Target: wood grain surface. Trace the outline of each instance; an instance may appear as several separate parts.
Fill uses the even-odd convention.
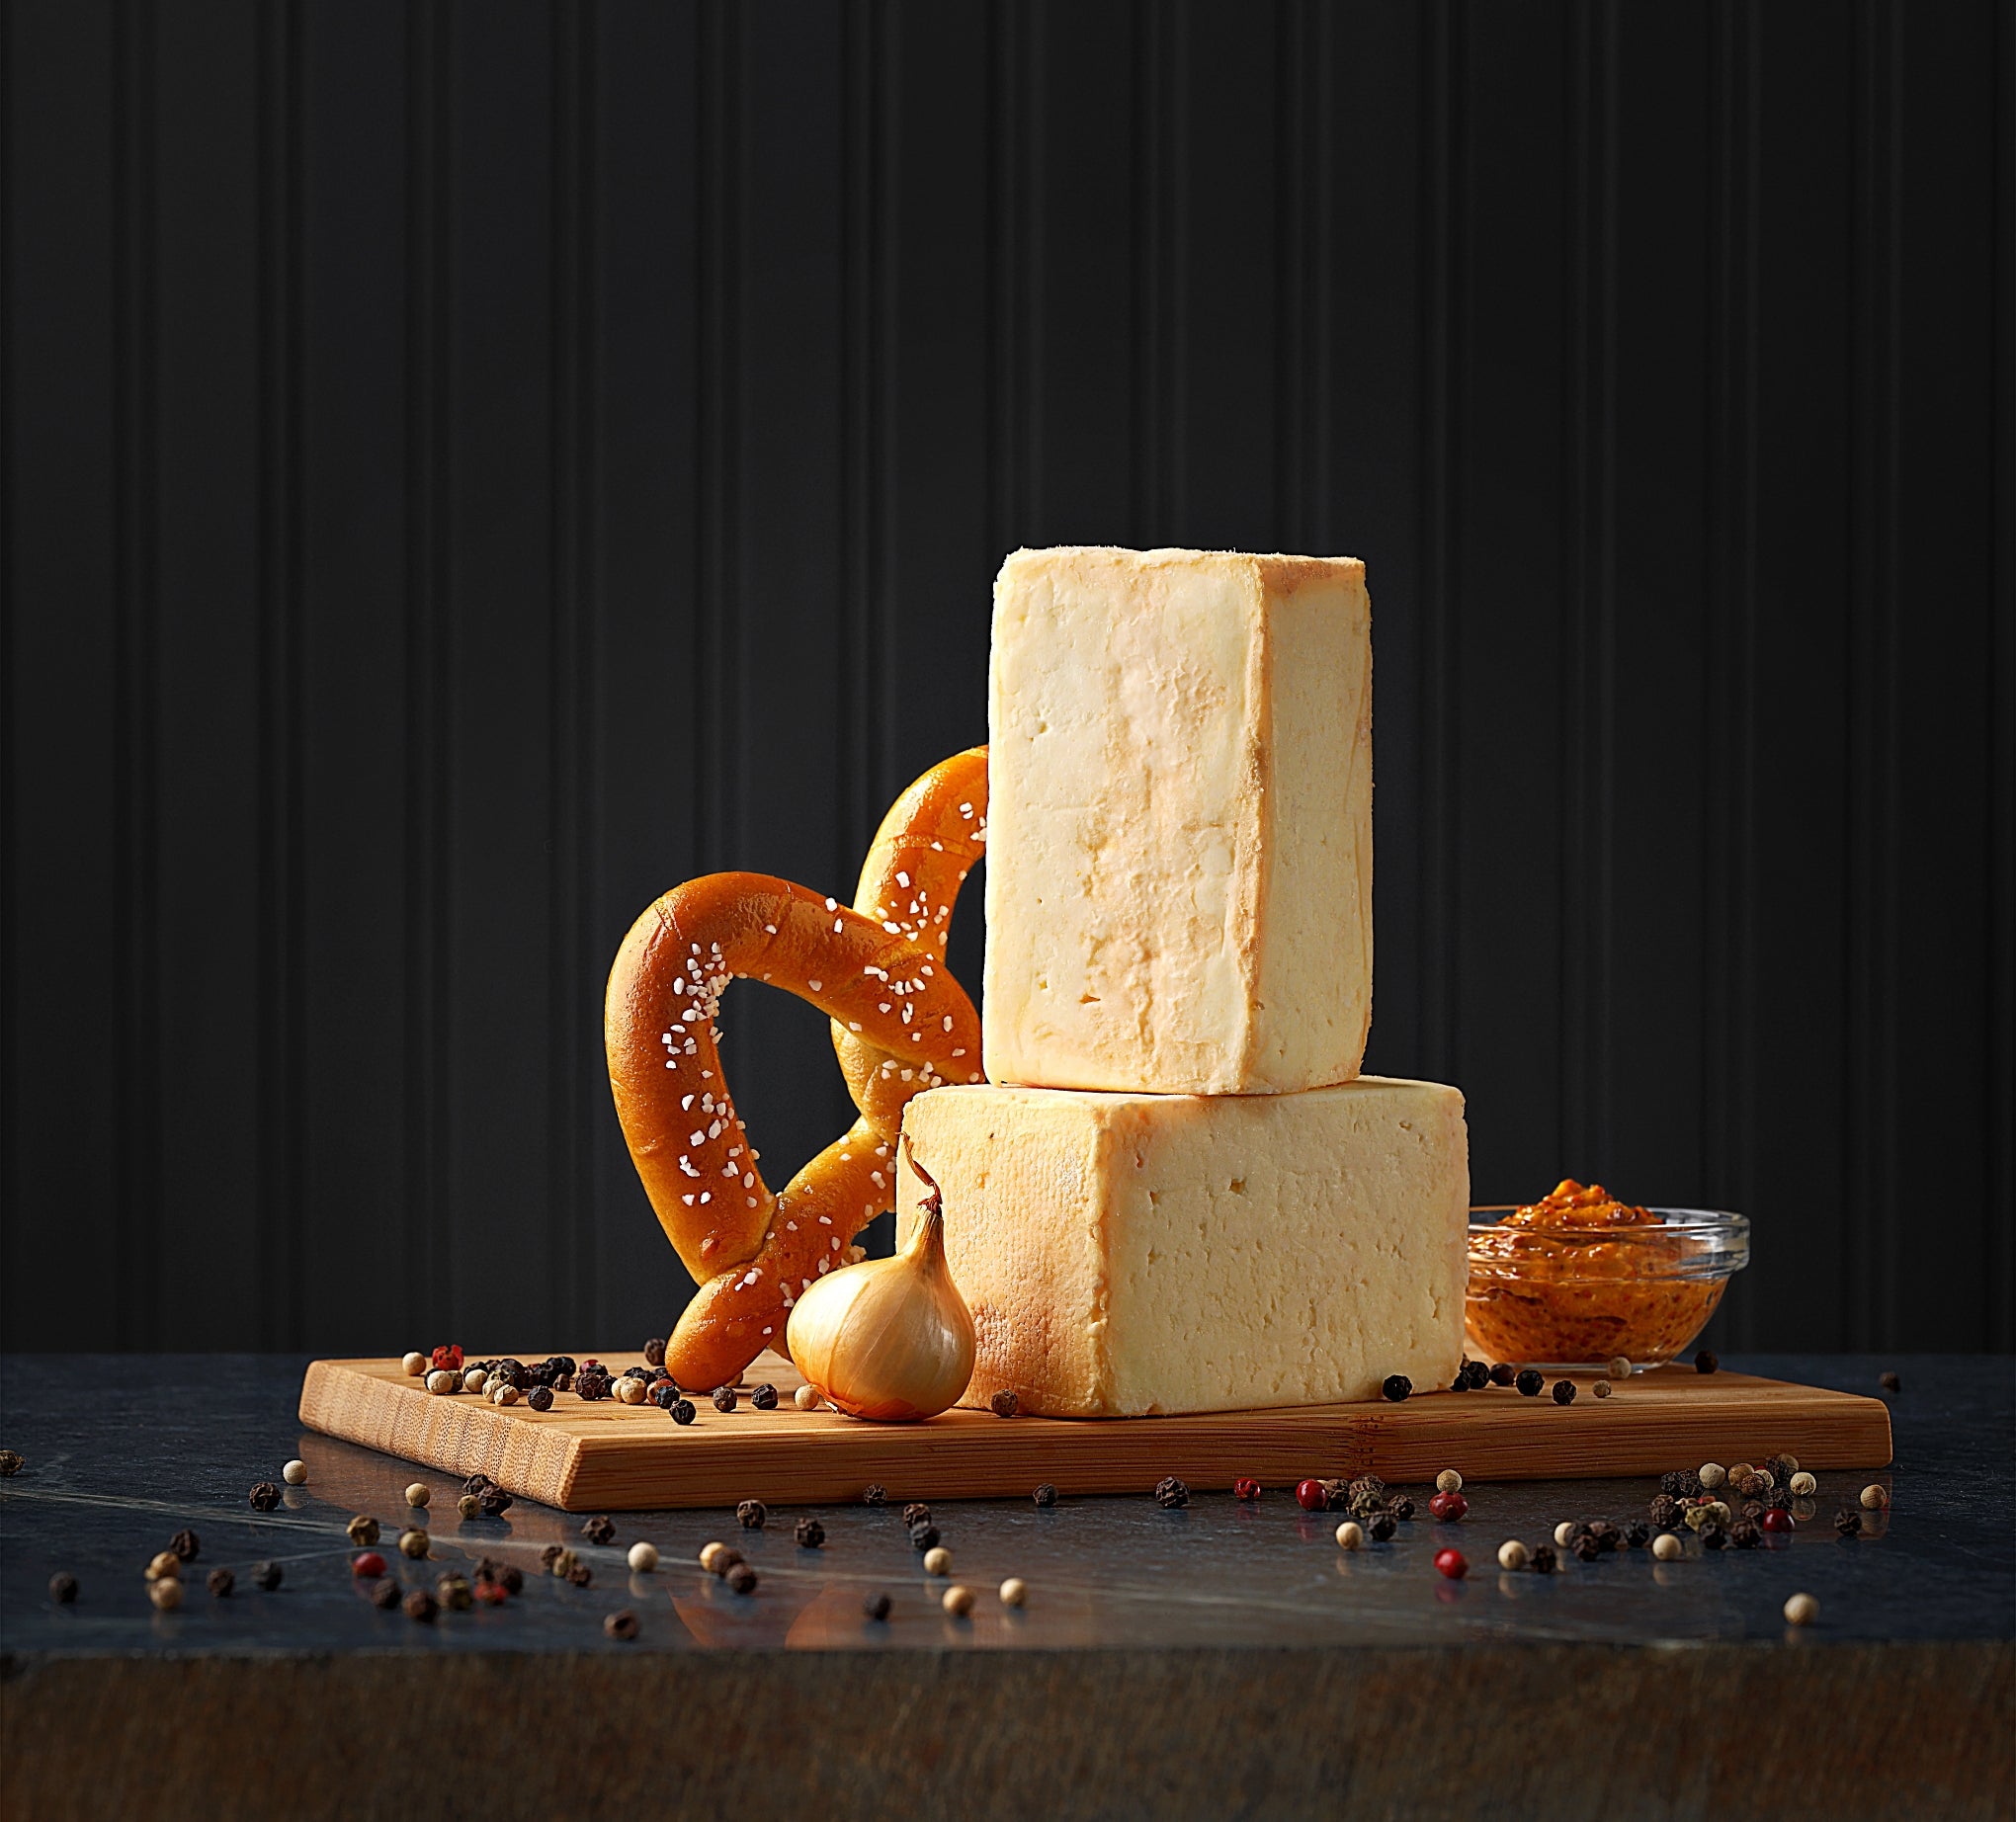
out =
[[[730,1505],[745,1497],[796,1504],[858,1500],[865,1485],[881,1484],[892,1500],[1015,1497],[1048,1480],[1065,1494],[1138,1493],[1170,1474],[1199,1489],[1226,1489],[1242,1474],[1276,1486],[1305,1476],[1374,1472],[1394,1483],[1424,1482],[1452,1464],[1473,1480],[1589,1478],[1655,1473],[1712,1459],[1729,1462],[1789,1449],[1807,1468],[1879,1468],[1891,1460],[1890,1413],[1880,1400],[1727,1372],[1706,1375],[1674,1366],[1636,1376],[1599,1400],[1584,1376],[1569,1407],[1504,1390],[1419,1395],[1401,1404],[1356,1404],[1120,1420],[1008,1419],[958,1409],[919,1425],[866,1425],[827,1410],[799,1412],[791,1399],[801,1378],[787,1360],[766,1353],[751,1366],[748,1381],[778,1386],[778,1409],[719,1412],[702,1398],[694,1424],[677,1427],[661,1409],[558,1395],[550,1412],[499,1407],[476,1395],[432,1396],[393,1360],[314,1361],[303,1383],[298,1416],[307,1428],[460,1475],[481,1471],[516,1495],[567,1510],[625,1510]],[[641,1357],[612,1354],[604,1362],[618,1372]]]

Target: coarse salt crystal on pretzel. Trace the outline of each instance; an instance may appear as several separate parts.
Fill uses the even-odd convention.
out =
[[[982,1080],[977,1014],[944,961],[959,885],[985,849],[985,748],[954,756],[913,784],[886,815],[863,870],[854,908],[770,875],[719,872],[687,882],[655,901],[626,936],[611,972],[604,1020],[612,1089],[630,1155],[665,1233],[701,1287],[667,1341],[666,1367],[680,1384],[699,1390],[733,1381],[764,1347],[781,1344],[791,1302],[815,1278],[849,1261],[854,1235],[894,1202],[893,1152],[904,1105],[925,1088]],[[740,975],[795,991],[829,1015],[838,1056],[861,1118],[776,1195],[768,1189],[722,1074],[714,1022],[726,983]]]

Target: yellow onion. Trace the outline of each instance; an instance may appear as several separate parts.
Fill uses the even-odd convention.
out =
[[[944,1251],[942,1198],[937,1187],[912,1158],[911,1166],[926,1186],[918,1227],[906,1246],[893,1257],[859,1263],[822,1277],[798,1298],[787,1328],[787,1343],[793,1360],[809,1384],[844,1413],[871,1421],[899,1422],[930,1418],[955,1404],[968,1384],[974,1364],[975,1334],[971,1316],[950,1274]]]

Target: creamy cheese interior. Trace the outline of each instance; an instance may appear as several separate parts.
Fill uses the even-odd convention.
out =
[[[1462,1357],[1469,1184],[1462,1095],[1442,1085],[1373,1077],[1298,1094],[1256,1097],[1120,1095],[988,1086],[936,1089],[909,1103],[904,1123],[917,1157],[944,1190],[948,1261],[975,1319],[979,1354],[966,1404],[1012,1388],[1029,1411],[1061,1416],[1141,1415],[1369,1399],[1396,1371],[1425,1389],[1447,1385]],[[898,1181],[899,1231],[910,1232],[921,1185],[906,1168]]]

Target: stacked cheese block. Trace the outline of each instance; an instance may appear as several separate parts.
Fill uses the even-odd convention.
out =
[[[949,1263],[975,1319],[979,1354],[966,1404],[1012,1389],[1026,1411],[1058,1416],[1140,1415],[1368,1399],[1395,1372],[1426,1388],[1448,1384],[1462,1360],[1468,1174],[1462,1096],[1451,1087],[1359,1075],[1370,1021],[1372,870],[1369,602],[1357,560],[1076,548],[1016,552],[996,580],[991,677],[984,1057],[988,1084],[932,1090],[910,1103],[903,1122],[916,1158],[943,1189]],[[921,1184],[906,1168],[898,1193],[903,1231],[914,1223]]]

